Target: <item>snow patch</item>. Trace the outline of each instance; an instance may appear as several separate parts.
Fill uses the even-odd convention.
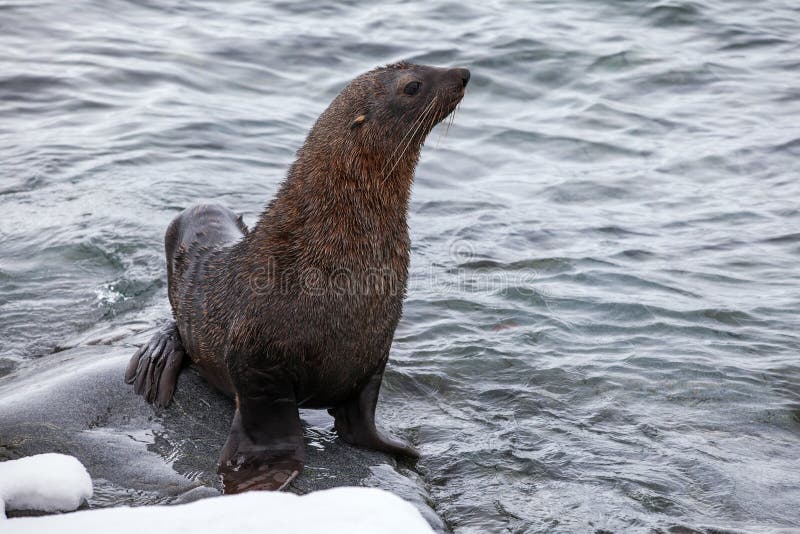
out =
[[[58,532],[62,534],[84,534],[88,532],[112,532],[116,534],[140,534],[144,532],[162,532],[168,529],[171,534],[218,534],[222,532],[272,532],[284,534],[318,533],[333,534],[433,534],[432,530],[413,505],[388,492],[374,488],[340,487],[299,496],[287,493],[269,492],[254,492],[206,499],[188,504],[169,506],[123,507],[79,512],[65,515],[10,519],[3,524],[3,534],[27,534],[31,532]]]
[[[0,519],[5,518],[5,510],[29,510],[49,512],[62,512],[75,510],[92,495],[93,490],[91,478],[83,465],[74,457],[62,454],[50,453],[27,457],[15,460],[0,462]]]

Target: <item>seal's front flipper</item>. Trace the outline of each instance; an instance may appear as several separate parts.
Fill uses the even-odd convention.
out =
[[[303,470],[305,455],[302,428],[300,422],[298,409],[293,397],[273,401],[257,400],[244,400],[237,397],[238,408],[235,413],[230,434],[222,452],[217,472],[221,476],[225,495],[253,490],[281,490],[287,487]]]
[[[341,438],[348,443],[366,448],[380,451],[395,455],[419,458],[419,453],[413,446],[399,439],[384,435],[376,426],[375,419],[375,409],[383,373],[382,367],[377,374],[372,376],[364,388],[351,399],[343,404],[328,411],[335,418],[334,427]]]
[[[147,402],[155,404],[160,407],[164,407],[168,405],[173,396],[179,373],[182,367],[185,353],[175,321],[170,321],[163,327],[144,345],[134,354],[128,365],[125,376],[125,381],[129,384],[133,384],[135,393],[143,396]]]

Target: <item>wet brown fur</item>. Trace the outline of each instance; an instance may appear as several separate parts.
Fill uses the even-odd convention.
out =
[[[185,354],[209,382],[236,399],[237,408],[219,466],[225,492],[284,488],[302,470],[305,456],[298,407],[328,408],[340,437],[355,445],[413,457],[419,454],[411,445],[381,433],[375,423],[375,408],[392,338],[402,310],[408,272],[409,238],[406,217],[413,175],[424,140],[434,125],[451,113],[462,98],[470,73],[465,69],[442,69],[401,63],[366,72],[348,85],[316,121],[275,197],[250,232],[231,210],[212,203],[187,209],[172,221],[165,236],[169,293],[175,321],[169,323],[131,358],[125,379],[150,402],[163,406],[169,404]]]
[[[447,87],[438,88],[438,105],[396,162],[389,159],[414,123],[406,116],[397,116],[382,102],[396,86],[391,80],[416,66],[403,63],[372,71],[352,81],[317,120],[276,196],[249,233],[240,225],[243,236],[204,234],[188,241],[184,235],[169,268],[169,297],[189,357],[220,389],[234,393],[229,373],[277,372],[294,383],[297,402],[310,407],[330,407],[341,401],[384,362],[401,312],[407,277],[409,240],[406,215],[413,174],[424,138],[433,126],[451,112],[453,96],[446,94]],[[184,214],[172,223],[166,237],[168,246],[175,241]],[[191,213],[194,218],[204,210],[215,212],[216,206],[199,206]],[[225,354],[247,354],[238,360],[222,361]],[[421,114],[424,107],[411,110]]]

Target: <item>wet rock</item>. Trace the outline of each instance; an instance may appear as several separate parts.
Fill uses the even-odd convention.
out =
[[[75,456],[86,466],[94,481],[95,491],[88,505],[93,508],[128,505],[185,503],[219,494],[221,488],[216,472],[217,459],[227,436],[233,412],[233,402],[215,391],[189,366],[182,372],[173,402],[166,409],[157,409],[145,403],[123,380],[125,366],[136,345],[148,338],[150,331],[121,340],[112,335],[110,344],[84,344],[35,360],[0,379],[0,461],[47,452],[58,452]],[[380,453],[355,448],[341,441],[332,430],[332,419],[323,411],[302,411],[307,447],[307,467],[289,489],[299,494],[339,486],[372,486],[392,491],[416,505],[435,529],[444,530],[444,525],[428,504],[429,497],[409,466],[398,466],[394,459]]]

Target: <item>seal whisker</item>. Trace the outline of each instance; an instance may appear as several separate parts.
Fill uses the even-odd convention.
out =
[[[420,116],[417,124],[399,156],[397,158],[388,173],[384,173],[383,181],[385,181],[402,159],[408,149],[411,145],[417,132],[418,132],[425,121],[426,116],[426,112],[423,112]],[[431,114],[432,117],[436,117],[436,113],[431,113],[434,108],[433,105],[438,100],[435,98],[427,108],[427,114]]]
[[[385,170],[388,165],[394,158],[398,150],[415,129],[414,126],[416,125],[417,121],[421,121],[422,118],[427,112],[435,103],[435,99],[429,103],[429,104],[420,114],[418,118],[414,120],[406,133],[398,144],[393,152],[387,160],[381,172],[384,176],[384,180],[386,175]]]
[[[437,120],[441,120],[442,114],[444,110],[444,104],[443,100],[436,98],[437,105],[436,109],[434,113],[430,115],[429,120],[430,118],[430,124],[426,127],[430,131],[435,127]]]
[[[451,114],[447,125],[446,127],[445,136],[449,133],[449,129],[453,124],[460,105],[460,101],[454,109]]]
[[[444,132],[440,129],[440,132],[437,138],[436,147],[438,149],[440,141],[442,140]],[[442,109],[443,111],[443,108]]]
[[[414,132],[416,132],[418,128],[417,121],[421,124],[423,118],[433,107],[436,102],[436,98],[434,98],[411,124],[411,126],[397,145],[389,158],[387,158],[386,163],[381,171],[384,181],[388,175],[385,172],[389,163],[393,160],[395,155],[408,137],[411,136],[409,142],[414,139]],[[396,161],[389,172],[390,174],[397,164]],[[399,162],[402,155],[405,150],[403,150],[397,160]]]
[[[419,120],[417,126],[415,127],[411,136],[408,140],[394,164],[387,174],[383,177],[385,181],[397,165],[403,158],[406,152],[413,142],[416,134],[425,123],[426,115],[422,115]],[[432,107],[428,113],[431,117],[435,117],[436,115]]]
[[[440,99],[439,104],[437,111],[432,118],[432,123],[430,127],[431,129],[434,127],[436,120],[437,117],[442,117],[442,113],[444,112],[446,105],[444,101]]]
[[[432,130],[436,124],[436,118],[441,117],[444,110],[444,106],[442,101],[440,101],[440,105],[437,108],[436,112],[433,114],[431,123],[428,129]],[[436,148],[438,148],[441,137],[441,131],[438,137],[437,136]]]

